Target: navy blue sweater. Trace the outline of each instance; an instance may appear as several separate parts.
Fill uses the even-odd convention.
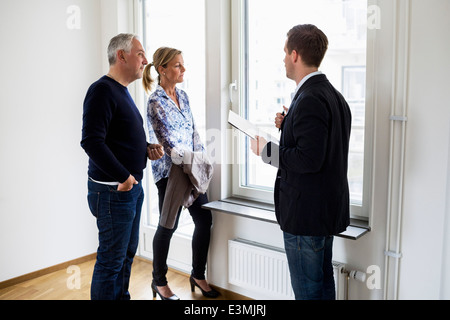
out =
[[[84,103],[82,135],[81,145],[89,157],[89,165],[88,174],[93,180],[108,182],[125,182],[131,173],[138,181],[142,180],[143,172],[147,162],[147,145],[145,132],[143,126],[143,119],[129,93],[127,88],[107,76],[103,76],[89,87]]]

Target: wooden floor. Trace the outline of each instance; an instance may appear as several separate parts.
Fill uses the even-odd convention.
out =
[[[70,269],[64,269],[23,282],[6,288],[0,289],[0,300],[90,300],[90,286],[95,260],[91,260],[80,264],[75,267],[80,271],[79,284],[74,279],[75,272]],[[129,290],[131,295],[132,300],[153,300],[153,294],[150,286],[152,277],[151,273],[153,269],[151,262],[140,258],[136,258],[133,264]],[[169,270],[167,277],[172,291],[176,294],[183,300],[206,300],[197,287],[194,294],[190,291],[189,276],[180,272]],[[246,297],[218,288],[215,288],[222,293],[216,300],[247,300]]]

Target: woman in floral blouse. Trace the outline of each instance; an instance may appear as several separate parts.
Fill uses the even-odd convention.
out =
[[[186,149],[194,152],[205,151],[196,129],[187,94],[182,90],[176,87],[178,83],[182,84],[185,70],[182,52],[174,48],[161,47],[154,53],[153,62],[147,66],[144,72],[143,83],[145,90],[150,93],[155,81],[151,76],[150,67],[154,67],[158,75],[158,84],[155,90],[151,95],[148,102],[148,117],[149,139],[164,146],[165,154],[160,160],[152,161],[152,169],[155,183],[158,189],[159,203],[159,209],[161,213],[170,170],[172,163],[171,155],[172,149],[181,150]],[[212,221],[212,216],[210,211],[200,207],[209,201],[204,193],[198,197],[189,210],[195,225],[192,241],[193,259],[193,268],[190,279],[191,288],[192,292],[197,285],[205,296],[215,298],[219,293],[210,287],[205,278],[205,273]],[[166,280],[167,266],[166,262],[171,238],[177,227],[181,210],[181,206],[173,229],[168,229],[158,225],[153,241],[153,276],[152,287],[155,298],[157,292],[161,299],[179,299],[171,290]]]

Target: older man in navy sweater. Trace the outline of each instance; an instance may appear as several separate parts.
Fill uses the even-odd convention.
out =
[[[108,48],[108,55],[110,66],[109,73],[91,85],[84,100],[82,138],[81,145],[89,156],[88,183],[88,203],[92,214],[96,217],[99,234],[99,246],[91,286],[91,300],[125,300],[130,299],[128,288],[132,262],[138,245],[140,216],[144,195],[141,183],[147,159],[154,160],[161,158],[164,153],[161,145],[148,145],[143,125],[143,119],[128,91],[127,86],[136,80],[142,78],[143,70],[147,62],[144,49],[134,34],[120,34],[112,39]]]

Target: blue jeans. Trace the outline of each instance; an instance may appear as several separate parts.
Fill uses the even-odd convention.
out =
[[[334,276],[332,262],[332,256],[333,236],[320,237],[312,236],[297,236],[284,232],[284,240],[286,253],[290,272],[291,282],[296,300],[335,300],[335,289]]]
[[[93,274],[91,286],[91,300],[130,300],[130,295],[128,291],[131,267],[137,248],[139,239],[139,231],[141,211],[144,197],[143,189],[141,183],[133,186],[132,190],[125,192],[121,192],[117,191],[117,186],[110,186],[97,183],[90,180],[88,182],[88,202],[90,210],[97,220],[99,246],[97,252],[97,258]]]

